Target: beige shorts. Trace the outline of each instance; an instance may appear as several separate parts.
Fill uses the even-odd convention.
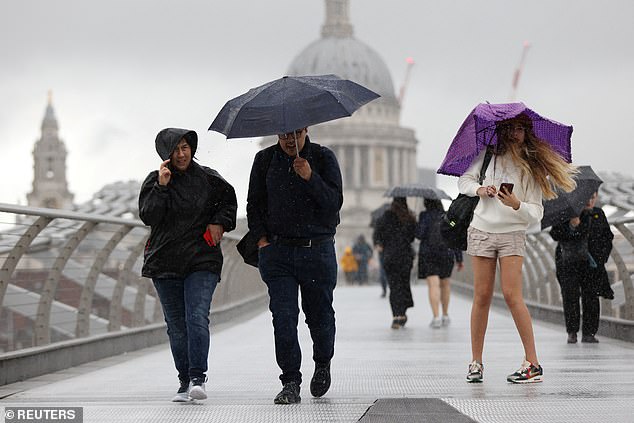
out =
[[[516,231],[504,233],[491,233],[479,230],[470,226],[468,229],[467,254],[474,256],[486,257],[493,258],[509,256],[525,256],[525,231]]]

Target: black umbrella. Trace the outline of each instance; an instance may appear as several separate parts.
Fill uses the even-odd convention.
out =
[[[222,133],[229,138],[237,138],[256,137],[289,133],[308,126],[352,115],[358,108],[380,96],[372,91],[352,81],[339,78],[335,75],[321,75],[317,76],[286,76],[252,89],[246,93],[228,101],[215,118],[209,129]]]
[[[391,207],[391,203],[385,203],[370,213],[371,218],[370,227],[374,227],[378,219]]]
[[[419,197],[431,200],[440,200],[444,199],[451,200],[451,197],[442,190],[438,188],[428,186],[416,183],[411,183],[409,184],[393,186],[384,193],[384,197]]]
[[[576,189],[569,193],[558,191],[558,197],[552,200],[543,201],[544,211],[544,215],[541,222],[541,229],[567,221],[572,218],[579,216],[589,200],[603,182],[595,173],[590,166],[579,166],[579,174],[575,176],[577,183]]]

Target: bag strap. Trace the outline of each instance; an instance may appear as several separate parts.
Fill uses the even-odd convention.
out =
[[[481,186],[485,178],[485,174],[489,164],[493,155],[493,151],[491,147],[487,147],[486,153],[485,154],[484,161],[481,168],[479,178],[479,183]]]

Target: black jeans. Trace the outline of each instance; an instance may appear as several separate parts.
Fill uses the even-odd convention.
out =
[[[569,333],[578,333],[580,326],[580,321],[582,318],[582,335],[595,335],[598,330],[600,310],[600,303],[597,295],[596,282],[589,276],[594,274],[584,262],[576,266],[565,266],[565,271],[560,271],[563,269],[558,268],[557,277],[560,285],[563,302],[566,330]],[[584,311],[581,318],[581,310]],[[581,299],[581,309],[580,306],[580,297]]]
[[[297,330],[299,311],[297,292],[301,291],[301,304],[313,343],[313,360],[317,363],[329,363],[334,354],[335,330],[335,312],[332,306],[333,296],[337,275],[337,265],[333,240],[308,247],[300,247],[271,244],[259,250],[259,269],[262,279],[267,284],[270,301],[269,307],[273,318],[276,358],[277,363],[282,371],[280,378],[283,384],[293,381],[301,384],[301,351],[298,339]]]

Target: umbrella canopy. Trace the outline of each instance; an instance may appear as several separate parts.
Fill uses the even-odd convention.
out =
[[[576,189],[569,193],[559,190],[557,198],[543,202],[544,210],[544,215],[541,222],[541,229],[569,220],[574,217],[579,216],[593,193],[598,191],[599,187],[603,182],[595,173],[590,166],[579,166],[579,173],[575,177],[577,184]]]
[[[352,115],[358,108],[380,96],[372,91],[349,80],[342,79],[335,75],[321,75],[319,76],[286,76],[252,89],[246,93],[228,101],[215,118],[209,129],[222,133],[229,138],[241,138],[283,134],[312,125]]]
[[[378,208],[372,211],[370,215],[371,217],[370,227],[374,227],[378,219],[391,207],[391,203],[385,203]]]
[[[399,185],[391,187],[384,193],[384,197],[419,197],[431,200],[440,200],[444,199],[451,200],[451,197],[442,190],[437,188],[415,183],[410,183],[412,184]]]
[[[497,123],[516,117],[521,114],[526,115],[531,120],[534,133],[536,137],[549,143],[555,151],[561,155],[566,161],[571,162],[571,137],[573,130],[572,126],[565,125],[541,116],[522,103],[493,104],[481,103],[473,109],[464,122],[452,142],[442,164],[436,173],[454,176],[461,176],[473,161],[487,145],[497,145],[496,127]]]

